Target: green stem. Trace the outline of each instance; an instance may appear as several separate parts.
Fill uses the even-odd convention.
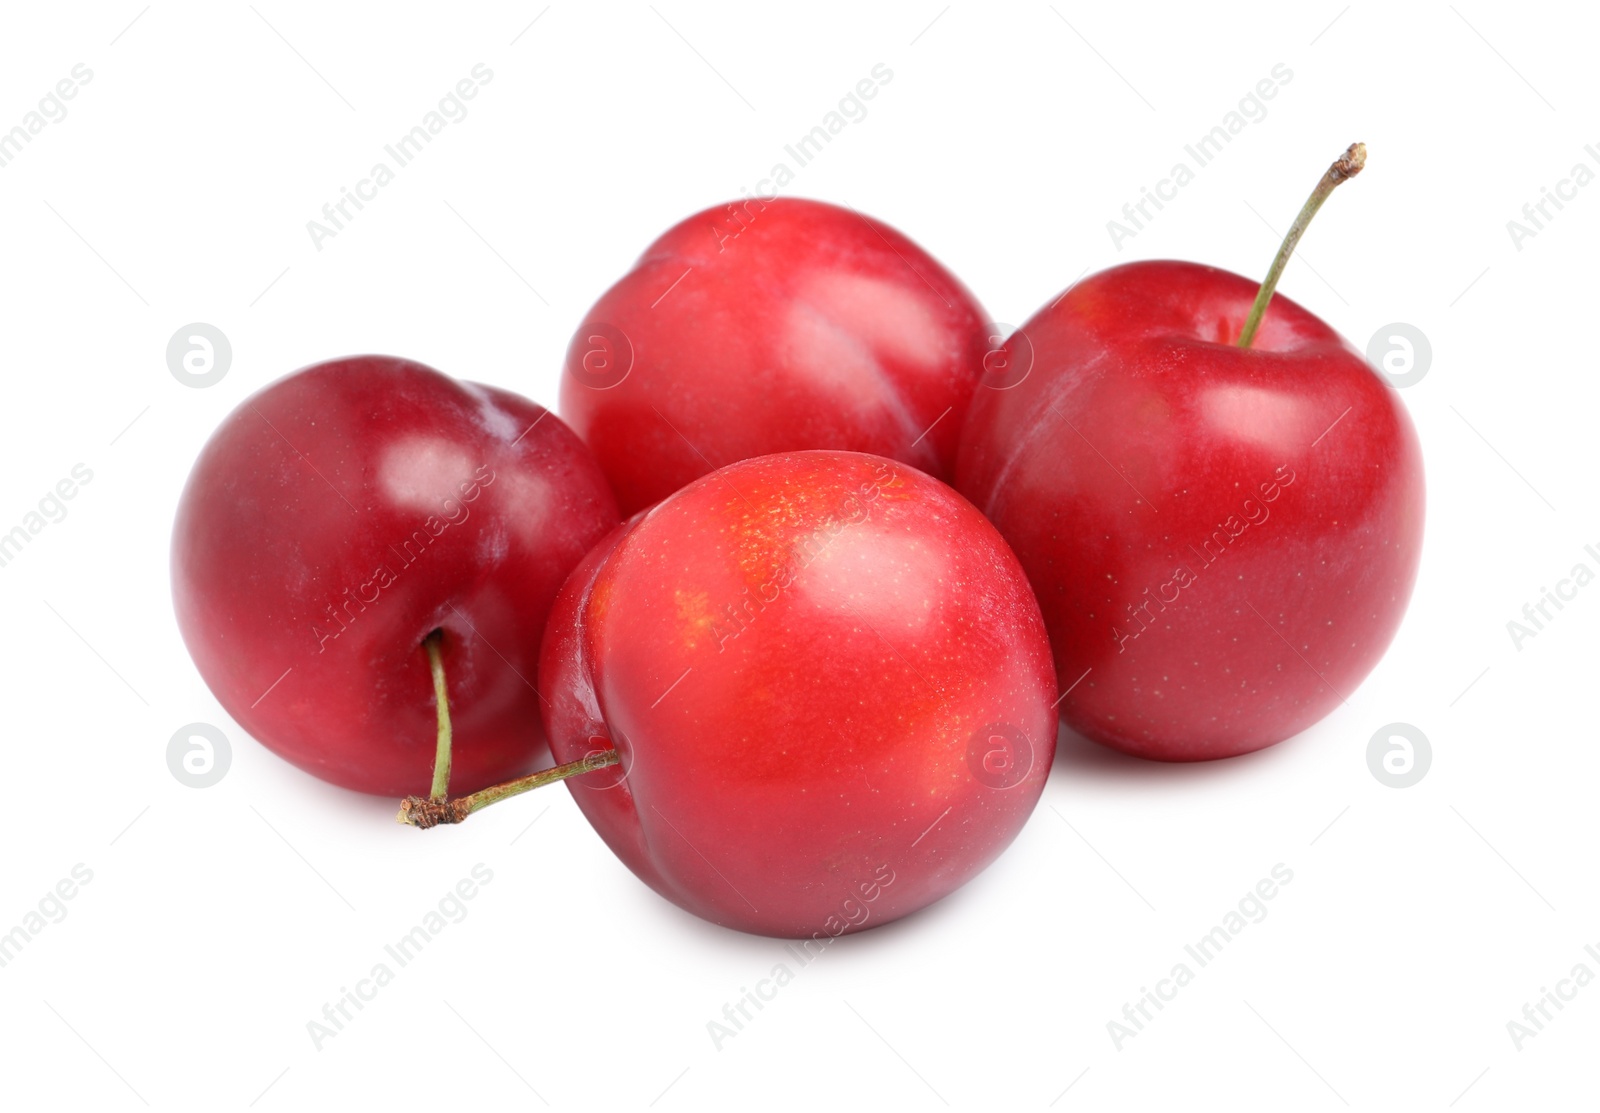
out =
[[[450,780],[452,749],[452,731],[445,674],[441,649],[443,637],[441,630],[434,630],[423,642],[428,657],[437,708],[437,736],[435,765],[430,800],[440,803],[446,799]]]
[[[397,819],[400,823],[425,829],[436,825],[461,823],[469,815],[490,805],[561,780],[618,764],[621,757],[614,748],[591,754],[583,758],[498,785],[491,786],[474,793],[448,800],[437,798],[426,800],[416,796],[407,797],[402,803]]]
[[[1258,330],[1286,264],[1311,220],[1338,185],[1359,173],[1365,165],[1366,149],[1364,143],[1354,143],[1329,167],[1308,198],[1286,235],[1250,310],[1238,342],[1240,348],[1249,348]]]

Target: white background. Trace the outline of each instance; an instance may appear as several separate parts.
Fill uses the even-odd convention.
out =
[[[1594,494],[1594,246],[1600,185],[1587,186],[1518,250],[1505,226],[1600,143],[1593,90],[1593,12],[1461,5],[968,4],[610,7],[528,3],[418,10],[287,3],[7,7],[0,19],[0,130],[13,126],[80,61],[94,79],[0,174],[0,325],[5,331],[0,530],[9,530],[78,462],[95,478],[0,576],[6,730],[0,933],[82,862],[94,878],[0,975],[0,1072],[10,1104],[108,1109],[511,1107],[1041,1108],[1494,1109],[1594,1104],[1600,987],[1589,986],[1519,1051],[1506,1024],[1600,944],[1594,690],[1600,587],[1590,587],[1519,651],[1505,625],[1600,542]],[[1040,809],[1011,851],[976,882],[923,915],[835,944],[719,1051],[706,1024],[786,956],[779,942],[714,929],[656,897],[613,859],[560,788],[425,836],[393,824],[394,804],[326,787],[260,748],[221,711],[186,657],[171,614],[166,546],[186,471],[212,427],[249,393],[302,364],[361,350],[397,353],[555,405],[560,357],[581,313],[667,225],[755,184],[880,61],[894,79],[786,192],[849,204],[900,227],[965,279],[995,318],[1017,324],[1086,270],[1147,256],[1196,259],[1257,276],[1322,167],[1352,139],[1369,143],[1368,171],[1329,202],[1282,287],[1364,349],[1380,326],[1406,321],[1431,338],[1431,372],[1403,393],[1427,453],[1429,526],[1417,592],[1393,649],[1348,703],[1303,736],[1238,761],[1178,767],[1141,763],[1067,737]],[[462,118],[320,252],[305,226],[480,61],[495,75]],[[308,1024],[480,861],[494,873],[467,913],[318,1051]],[[1105,1027],[1280,862],[1294,882],[1140,1034],[1117,1050]],[[1105,226],[1281,62],[1293,81],[1121,251]],[[217,724],[231,742],[233,767],[215,788],[187,789],[167,771],[168,738],[194,720]],[[200,320],[231,338],[234,364],[216,387],[182,386],[164,363],[169,336]],[[1397,720],[1430,738],[1434,764],[1415,788],[1387,788],[1367,770],[1368,739]]]

